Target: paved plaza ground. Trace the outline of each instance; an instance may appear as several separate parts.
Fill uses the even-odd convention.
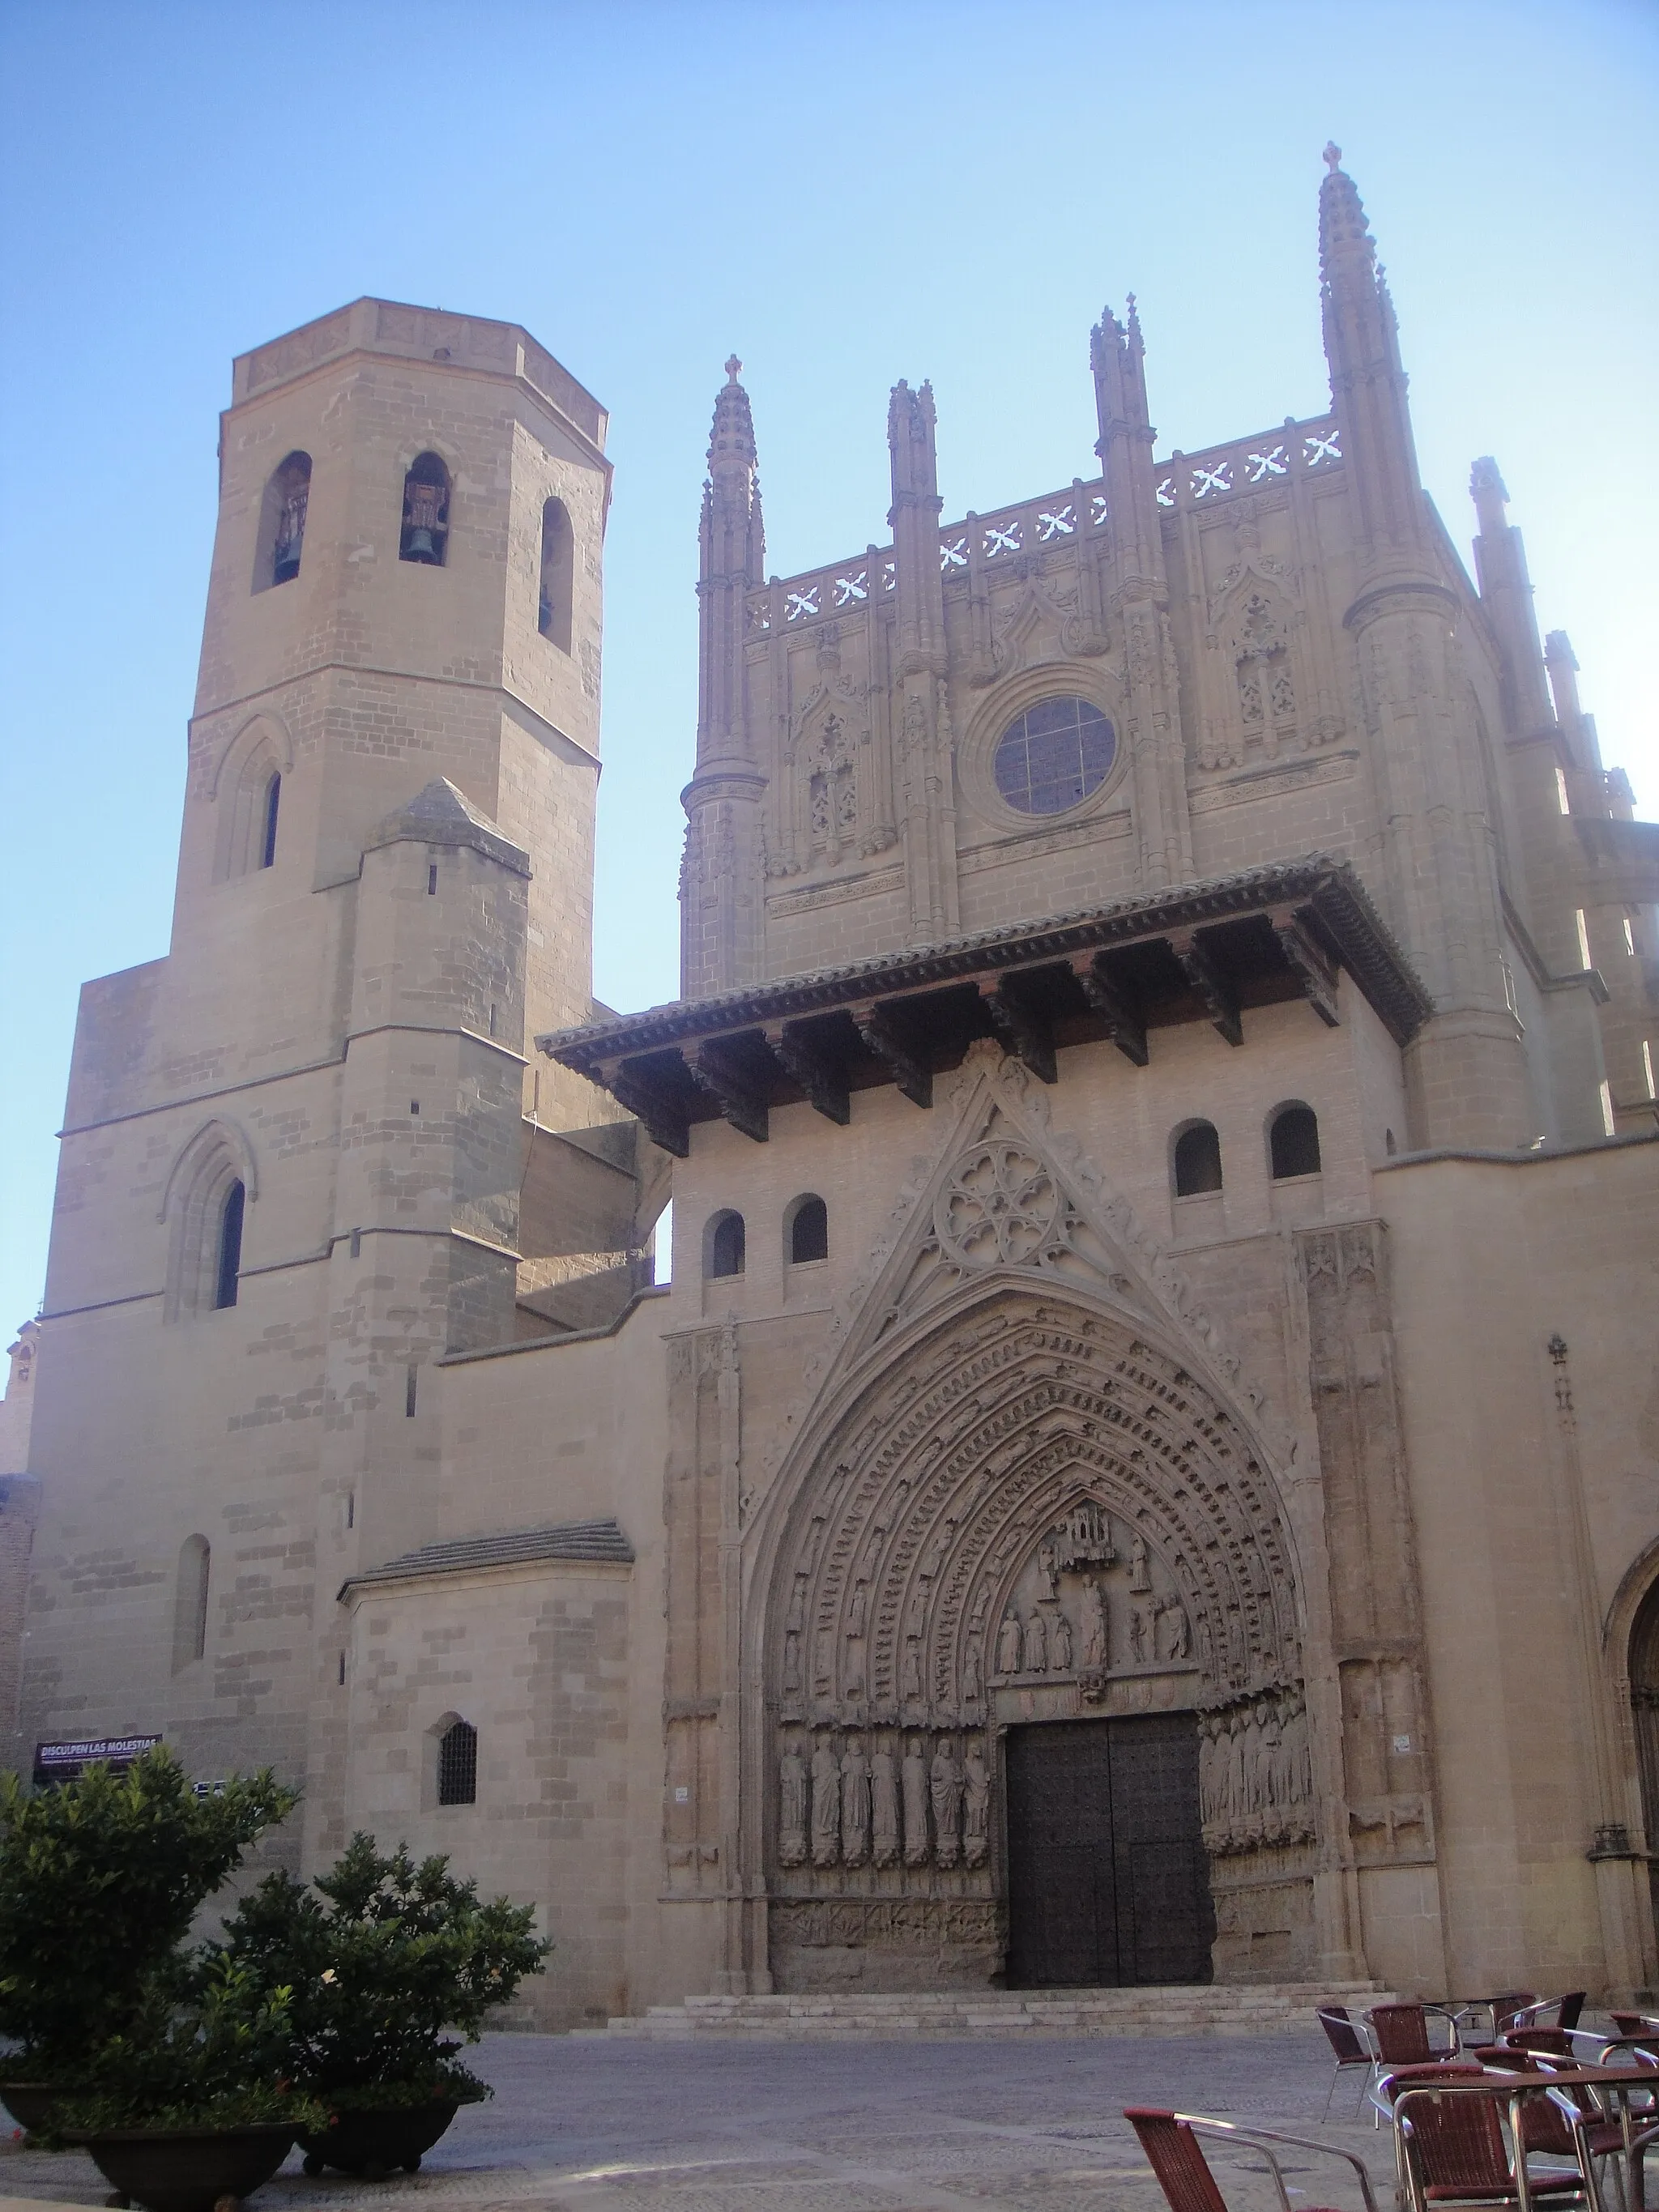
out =
[[[1388,2139],[1351,2122],[1357,2083],[1352,2075],[1339,2088],[1336,2125],[1317,2124],[1331,2070],[1323,2038],[1298,2032],[1243,2037],[838,2043],[711,2040],[690,2045],[526,2036],[489,2036],[472,2062],[497,2090],[494,2102],[465,2112],[417,2175],[375,2185],[336,2177],[312,2183],[300,2174],[298,2155],[252,2202],[254,2212],[444,2212],[444,2207],[540,2206],[573,2212],[1152,2212],[1163,2204],[1121,2111],[1130,2103],[1162,2104],[1320,2136],[1367,2157],[1382,2212],[1391,2212]],[[106,2186],[82,2154],[47,2154],[0,2142],[0,2197],[101,2205]],[[1293,2205],[1359,2207],[1353,2178],[1336,2161],[1291,2154]],[[1229,2205],[1263,2212],[1274,2202],[1265,2183],[1227,2180]]]

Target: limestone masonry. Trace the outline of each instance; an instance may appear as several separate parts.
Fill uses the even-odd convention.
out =
[[[0,1753],[159,1733],[202,1781],[267,1762],[305,1792],[273,1855],[314,1869],[364,1826],[536,1903],[557,1948],[522,2018],[582,2027],[694,1997],[750,2000],[1184,1983],[1468,1992],[1659,1987],[1647,1846],[1659,1838],[1659,835],[1601,759],[1565,635],[1540,638],[1497,465],[1474,462],[1474,580],[1419,483],[1395,318],[1356,190],[1331,148],[1318,212],[1330,412],[1159,459],[1134,306],[1091,332],[1098,470],[1000,512],[942,519],[931,388],[894,387],[886,538],[792,579],[767,575],[753,419],[735,357],[716,400],[700,536],[701,692],[683,875],[683,999],[621,1018],[591,996],[606,413],[522,328],[365,298],[235,362],[168,956],[85,987],[72,1064],[45,1309],[15,1345],[0,1492]],[[655,1285],[653,1228],[673,1196],[672,1285]]]

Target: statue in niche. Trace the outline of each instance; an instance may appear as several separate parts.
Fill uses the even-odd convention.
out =
[[[925,1634],[927,1594],[926,1584],[919,1582],[911,1593],[908,1606],[905,1633],[909,1638],[919,1639]]]
[[[841,1763],[842,1862],[851,1868],[863,1863],[869,1850],[872,1806],[870,1764],[858,1735],[849,1736]]]
[[[963,1702],[975,1702],[982,1696],[983,1687],[981,1652],[980,1639],[975,1636],[969,1638],[966,1649],[962,1687]]]
[[[785,1692],[798,1693],[800,1688],[800,1638],[798,1632],[792,1632],[786,1635],[783,1668],[782,1686]]]
[[[1301,1698],[1292,1699],[1291,1711],[1285,1728],[1288,1761],[1294,1799],[1297,1802],[1311,1802],[1313,1792],[1310,1750],[1306,1713]]]
[[[820,1736],[811,1763],[811,1855],[814,1866],[827,1867],[836,1863],[840,1843],[840,1764],[828,1736]]]
[[[1152,1610],[1152,1649],[1154,1657],[1173,1660],[1186,1656],[1188,1645],[1188,1630],[1184,1609],[1178,1600],[1171,1598],[1156,1600]]]
[[[862,1640],[849,1636],[846,1648],[843,1686],[845,1695],[851,1699],[861,1698],[865,1691],[864,1671],[864,1645]]]
[[[1137,1594],[1146,1594],[1151,1587],[1148,1568],[1148,1549],[1144,1538],[1137,1530],[1132,1537],[1129,1549],[1130,1590]]]
[[[849,1604],[847,1632],[849,1638],[862,1638],[866,1632],[868,1593],[866,1583],[860,1579],[854,1583]]]
[[[1011,1606],[1004,1616],[999,1632],[997,1646],[997,1667],[1000,1674],[1011,1674],[1020,1671],[1023,1644],[1022,1625],[1015,1610]]]
[[[1244,1773],[1244,1749],[1243,1733],[1236,1715],[1230,1717],[1226,1740],[1224,1814],[1233,1821],[1242,1817],[1247,1808],[1247,1799]]]
[[[805,1593],[807,1578],[804,1573],[798,1572],[794,1577],[785,1625],[787,1632],[798,1634],[804,1629]]]
[[[964,1787],[963,1771],[955,1758],[951,1738],[940,1736],[935,1751],[928,1784],[934,1829],[936,1860],[940,1868],[955,1867],[960,1852]]]
[[[1052,1540],[1046,1540],[1038,1547],[1037,1567],[1045,1597],[1051,1601],[1057,1596],[1057,1578],[1059,1561],[1058,1549]]]
[[[1128,1624],[1128,1640],[1131,1660],[1134,1664],[1145,1664],[1147,1658],[1147,1638],[1148,1621],[1146,1609],[1137,1603],[1130,1607]]]
[[[780,1761],[779,1857],[782,1865],[791,1868],[804,1863],[807,1855],[807,1769],[797,1743],[793,1739],[787,1743]]]
[[[990,1783],[983,1747],[979,1738],[970,1740],[965,1750],[963,1771],[964,1820],[963,1859],[969,1868],[983,1865],[988,1856]]]
[[[1262,1754],[1265,1771],[1265,1796],[1267,1806],[1276,1810],[1287,1808],[1291,1802],[1290,1775],[1279,1711],[1276,1704],[1269,1705],[1264,1723]]]
[[[1040,1613],[1033,1610],[1025,1625],[1024,1640],[1024,1667],[1027,1672],[1044,1672],[1047,1666],[1047,1641],[1045,1626]]]
[[[872,1860],[878,1869],[893,1865],[900,1856],[901,1839],[898,1785],[892,1750],[884,1741],[873,1747],[870,1760]]]
[[[906,1644],[901,1694],[906,1700],[919,1701],[923,1696],[921,1662],[921,1648],[919,1643],[912,1642]]]
[[[827,1516],[821,1509],[813,1514],[810,1522],[806,1542],[803,1550],[801,1568],[798,1571],[798,1579],[804,1583],[816,1567],[819,1548],[823,1540]]]
[[[944,1565],[954,1532],[956,1523],[954,1516],[947,1516],[935,1534],[921,1571],[923,1576],[931,1578],[937,1578]]]
[[[1261,1731],[1258,1712],[1252,1708],[1243,1731],[1242,1759],[1244,1790],[1244,1809],[1249,1813],[1259,1813],[1264,1809],[1263,1775],[1261,1754]]]
[[[816,1686],[820,1694],[830,1694],[833,1692],[836,1662],[836,1641],[833,1628],[827,1629],[820,1628],[816,1639]]]
[[[1092,1673],[1104,1672],[1109,1662],[1108,1619],[1105,1595],[1098,1581],[1091,1577],[1084,1582],[1081,1625],[1084,1669]]]
[[[929,1855],[929,1840],[927,1822],[928,1779],[921,1738],[912,1737],[907,1746],[902,1770],[902,1788],[905,1863],[914,1868],[926,1864]]]
[[[1057,1611],[1050,1625],[1048,1662],[1050,1671],[1059,1674],[1070,1673],[1073,1664],[1073,1640],[1069,1620],[1063,1611]]]

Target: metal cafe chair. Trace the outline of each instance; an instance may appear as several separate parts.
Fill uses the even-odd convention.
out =
[[[1400,2172],[1406,2202],[1413,2212],[1434,2212],[1434,2207],[1514,2206],[1521,2212],[1577,2204],[1595,2212],[1600,2204],[1588,2160],[1582,2157],[1577,2130],[1571,2131],[1574,2170],[1570,2172],[1535,2172],[1531,2170],[1522,2106],[1549,2096],[1541,2081],[1528,2089],[1513,2075],[1470,2074],[1445,2068],[1441,2079],[1399,2081],[1393,2097]],[[1504,2106],[1507,2106],[1517,2148],[1512,2159],[1503,2123]]]
[[[1378,2212],[1364,2162],[1354,2154],[1332,2146],[1273,2130],[1238,2127],[1232,2123],[1155,2108],[1124,2108],[1171,2212],[1227,2212],[1226,2203],[1198,2137],[1204,2136],[1255,2152],[1267,2164],[1277,2191],[1280,2212],[1328,2212],[1328,2209],[1291,2203],[1275,2146],[1340,2159],[1352,2169],[1365,2212]]]
[[[1374,2038],[1378,2061],[1384,2067],[1432,2063],[1443,2058],[1455,2049],[1455,2029],[1450,2028],[1453,2042],[1439,2050],[1434,2048],[1430,2036],[1428,2008],[1420,2003],[1401,2002],[1375,2007],[1364,2016]]]
[[[1335,2087],[1344,2071],[1364,2068],[1358,2102],[1362,2106],[1376,2068],[1375,2053],[1345,2007],[1333,2004],[1318,2008],[1316,2016],[1330,2045],[1334,2063],[1321,2124],[1328,2120]]]

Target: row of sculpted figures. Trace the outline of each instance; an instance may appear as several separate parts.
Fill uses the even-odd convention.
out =
[[[1216,1855],[1248,1851],[1261,1845],[1310,1841],[1314,1834],[1312,1762],[1304,1696],[1299,1686],[1270,1691],[1199,1715],[1200,1808],[1206,1848]]]
[[[809,1759],[802,1734],[787,1734],[778,1767],[778,1857],[785,1868],[841,1866],[976,1868],[985,1864],[989,1852],[990,1774],[985,1742],[980,1735],[943,1733],[927,1735],[848,1731],[838,1752],[835,1730],[815,1730]]]

